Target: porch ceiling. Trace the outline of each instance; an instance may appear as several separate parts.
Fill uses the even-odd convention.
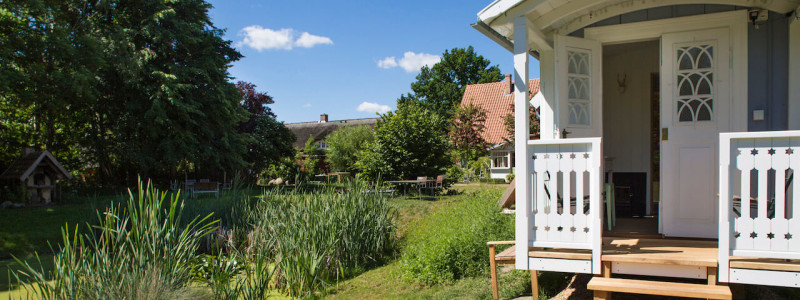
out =
[[[561,0],[496,0],[478,13],[478,24],[487,26],[509,42],[513,43],[513,20],[519,16],[525,16],[528,20],[528,36],[533,38],[529,39],[529,49],[538,50],[552,47],[552,37],[554,33],[566,34],[607,18],[639,10],[663,6],[687,4],[720,4],[762,8],[782,13],[788,13],[798,8],[800,0],[706,0],[702,1],[692,0],[573,0],[569,1]],[[508,49],[508,45],[503,45],[496,35],[479,29],[479,30]]]

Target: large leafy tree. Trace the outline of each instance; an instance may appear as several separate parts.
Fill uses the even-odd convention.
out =
[[[247,151],[244,157],[254,175],[258,175],[268,170],[268,166],[278,163],[281,158],[294,156],[294,149],[292,145],[296,139],[294,135],[283,123],[276,120],[275,115],[268,105],[274,103],[273,98],[266,93],[257,91],[254,84],[242,81],[235,83],[241,96],[241,105],[249,114],[246,120],[237,125],[240,133],[247,135]]]
[[[451,123],[449,135],[455,153],[461,162],[471,161],[485,155],[489,145],[483,137],[482,133],[486,127],[485,124],[487,117],[487,111],[481,107],[470,103],[457,109]]]
[[[347,126],[338,129],[326,137],[326,142],[329,147],[326,154],[326,160],[334,170],[352,172],[356,171],[355,164],[359,152],[364,149],[365,145],[374,141],[375,137],[374,129],[367,125],[361,125],[359,126]]]
[[[56,1],[34,0],[8,0],[0,4],[0,87],[0,127],[2,131],[0,163],[7,162],[24,146],[36,146],[49,149],[69,167],[98,166],[105,175],[102,179],[135,180],[136,175],[153,176],[174,174],[180,166],[192,166],[210,171],[243,167],[246,137],[234,129],[247,116],[240,104],[241,96],[231,82],[227,69],[242,56],[222,36],[223,32],[212,24],[208,15],[210,5],[202,0],[165,1],[159,0],[70,0]]]
[[[369,178],[397,179],[401,178],[406,179],[418,176],[435,176],[444,174],[446,169],[452,165],[448,152],[450,146],[444,126],[448,122],[443,117],[417,103],[412,103],[401,104],[395,112],[390,112],[381,116],[376,127],[375,139],[372,143],[368,143],[358,156],[357,167]]]
[[[425,107],[448,119],[452,117],[460,102],[467,85],[483,83],[496,82],[502,79],[502,75],[498,66],[492,66],[490,61],[474,51],[473,46],[465,48],[454,48],[443,53],[441,61],[429,68],[425,65],[416,77],[416,81],[411,84],[412,93],[400,97],[397,103],[403,103],[411,101],[418,101]]]

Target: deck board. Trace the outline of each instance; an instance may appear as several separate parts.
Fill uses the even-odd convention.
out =
[[[713,241],[697,240],[662,239],[611,238],[604,238],[603,243],[602,261],[638,263],[713,267],[718,266],[718,257],[717,242]]]
[[[763,270],[785,271],[792,272],[800,272],[800,260],[773,259],[767,258],[730,257],[730,268],[750,269]]]

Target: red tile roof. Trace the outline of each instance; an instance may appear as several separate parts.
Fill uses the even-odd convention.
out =
[[[469,103],[484,108],[487,112],[486,128],[483,133],[483,137],[489,144],[499,144],[505,141],[506,138],[511,138],[508,134],[505,128],[505,117],[512,112],[512,108],[514,101],[514,93],[509,93],[509,84],[506,80],[501,82],[468,85],[465,90],[461,104],[466,105]],[[540,79],[529,79],[530,98],[540,91]]]

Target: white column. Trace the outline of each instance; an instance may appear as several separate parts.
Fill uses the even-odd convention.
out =
[[[540,88],[545,100],[540,102],[539,112],[540,132],[540,139],[545,140],[560,139],[557,126],[558,122],[556,113],[557,109],[555,81],[555,58],[553,49],[546,50],[540,50],[540,55],[539,59],[540,67]]]
[[[529,116],[528,79],[529,75],[527,19],[523,15],[514,19],[514,72],[515,90],[514,94],[515,110],[515,142],[516,172],[515,176],[516,182],[515,204],[516,216],[515,220],[516,260],[515,268],[520,269],[529,269],[528,249],[532,220],[531,208],[529,204],[530,194],[530,178],[527,144],[529,137]]]
[[[795,19],[790,21],[789,36],[789,77],[788,106],[789,110],[788,115],[788,130],[796,130],[800,129],[800,85],[795,83],[800,82],[800,20]]]

